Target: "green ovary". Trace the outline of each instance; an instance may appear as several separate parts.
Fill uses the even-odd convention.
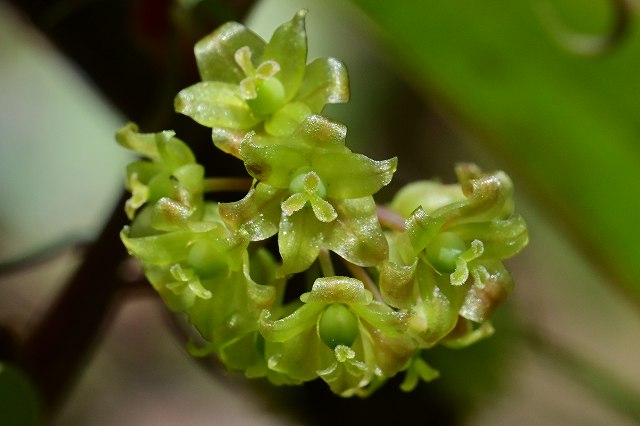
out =
[[[247,103],[255,114],[262,116],[266,116],[271,114],[278,110],[282,106],[285,96],[285,89],[281,82],[275,77],[271,77],[267,78],[255,78],[256,93],[256,97],[252,99],[248,99]]]
[[[332,349],[339,345],[347,346],[348,347],[352,345],[357,337],[359,332],[359,326],[357,317],[343,304],[330,304],[321,315],[318,325],[318,332],[321,339],[326,345]]]
[[[225,273],[227,269],[227,265],[225,261],[225,255],[214,242],[206,240],[202,240],[193,244],[188,255],[188,262],[199,276],[204,279]]]
[[[435,236],[432,242],[427,246],[426,251],[427,259],[435,269],[442,273],[453,273],[456,268],[456,263],[457,259],[467,248],[463,240],[456,234],[452,232],[444,232]]]

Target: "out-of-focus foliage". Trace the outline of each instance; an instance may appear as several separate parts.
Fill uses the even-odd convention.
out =
[[[24,372],[15,366],[4,362],[0,362],[0,423],[8,425],[19,425],[30,426],[39,424],[39,419],[41,415],[41,410],[39,398],[36,390]]]
[[[552,214],[561,216],[569,230],[592,258],[604,267],[606,272],[630,294],[640,301],[640,246],[637,241],[637,224],[640,205],[640,127],[640,78],[636,69],[640,53],[640,35],[635,27],[615,49],[600,56],[588,57],[570,52],[554,40],[549,22],[537,14],[536,2],[505,2],[494,0],[480,2],[438,1],[412,2],[410,7],[405,3],[380,0],[354,0],[383,30],[391,51],[406,67],[414,82],[439,98],[509,163],[522,184],[526,182]],[[605,24],[607,2],[550,1],[551,7],[563,6],[564,16],[576,15],[580,30],[596,30]]]

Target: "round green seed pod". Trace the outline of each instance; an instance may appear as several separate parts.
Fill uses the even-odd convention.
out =
[[[285,96],[285,89],[281,82],[275,77],[271,77],[266,79],[258,78],[255,80],[256,88],[256,98],[247,100],[247,102],[255,114],[262,116],[270,115],[282,106]]]
[[[426,253],[427,259],[435,269],[442,273],[453,273],[456,268],[456,261],[460,254],[467,250],[466,244],[458,235],[452,232],[444,232],[438,234],[426,248]]]
[[[339,345],[350,346],[353,344],[359,333],[359,325],[357,317],[343,304],[331,304],[321,314],[318,325],[318,330],[320,338],[326,345],[332,349]]]

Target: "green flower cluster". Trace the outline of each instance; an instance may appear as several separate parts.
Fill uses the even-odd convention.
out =
[[[398,372],[406,372],[401,388],[410,391],[420,379],[432,380],[439,374],[420,357],[423,351],[439,344],[462,348],[492,333],[489,317],[511,290],[513,281],[501,261],[518,253],[527,243],[527,228],[521,217],[514,213],[511,182],[503,172],[485,174],[473,165],[458,166],[459,184],[451,185],[420,181],[403,188],[387,207],[377,205],[372,196],[391,181],[398,160],[375,161],[346,147],[346,127],[320,114],[325,104],[348,101],[348,80],[345,66],[333,58],[321,58],[306,64],[305,12],[300,12],[277,29],[268,43],[239,23],[227,23],[195,45],[195,52],[202,81],[177,94],[175,110],[212,129],[214,145],[241,160],[252,180],[246,197],[226,204],[205,200],[204,194],[209,188],[223,189],[230,180],[219,177],[207,178],[188,146],[168,131],[144,135],[131,123],[117,133],[117,142],[144,157],[127,167],[127,186],[132,195],[124,207],[132,223],[120,233],[127,250],[142,263],[146,276],[171,310],[185,315],[201,336],[201,345],[189,344],[194,355],[216,354],[231,371],[242,371],[249,377],[265,377],[277,384],[298,384],[321,377],[336,394],[366,396]],[[292,301],[285,290],[292,282],[305,287]],[[277,237],[277,253],[269,251],[264,241]]]
[[[348,74],[343,63],[333,58],[319,58],[307,64],[307,43],[304,22],[306,11],[300,11],[291,20],[278,28],[268,43],[239,23],[229,22],[198,42],[195,47],[195,56],[202,81],[181,91],[175,98],[175,110],[192,118],[197,122],[212,129],[213,142],[223,151],[237,156],[240,143],[249,131],[276,136],[286,136],[295,131],[300,123],[312,113],[320,113],[326,104],[347,102],[349,98]]]

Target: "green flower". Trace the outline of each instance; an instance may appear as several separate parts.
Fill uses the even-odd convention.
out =
[[[319,58],[307,64],[307,44],[304,19],[306,12],[301,10],[291,20],[278,28],[268,43],[239,23],[231,22],[224,25],[197,43],[195,47],[195,56],[202,81],[182,90],[175,99],[175,111],[189,116],[202,125],[212,128],[213,139],[216,145],[225,152],[238,156],[238,147],[245,134],[252,129],[280,136],[292,133],[303,120],[312,113],[320,113],[326,104],[347,102],[349,95],[347,71],[343,64],[334,58]]]
[[[122,230],[121,238],[129,253],[141,262],[147,278],[171,310],[185,315],[207,344],[199,353],[216,352],[230,369],[246,370],[248,374],[257,374],[266,370],[261,352],[257,322],[261,311],[271,306],[276,298],[275,279],[265,280],[266,285],[259,285],[251,278],[250,265],[252,259],[256,270],[267,268],[267,263],[254,259],[260,251],[250,256],[247,250],[249,241],[240,234],[229,230],[220,217],[217,203],[205,202],[203,196],[204,170],[196,162],[191,150],[171,132],[148,134],[138,134],[136,125],[130,124],[118,131],[117,139],[121,144],[145,157],[129,165],[127,169],[128,185],[133,194],[125,207],[133,222]]]
[[[288,316],[274,320],[269,310],[264,311],[260,321],[260,333],[265,337],[265,352],[268,368],[288,378],[293,383],[300,383],[321,377],[334,392],[342,396],[367,395],[375,385],[405,368],[415,349],[414,344],[402,334],[406,328],[407,315],[393,310],[383,303],[373,300],[373,296],[358,279],[347,277],[328,277],[316,279],[310,292],[303,294],[300,298],[304,304]]]
[[[146,204],[155,204],[161,200],[154,215],[158,220],[163,220],[165,224],[158,226],[170,228],[174,225],[183,222],[192,216],[203,201],[204,168],[195,162],[195,158],[189,147],[175,136],[175,132],[169,131],[147,134],[139,133],[136,124],[129,123],[117,132],[116,139],[121,145],[145,157],[128,165],[126,170],[127,187],[133,194],[124,206],[129,219],[133,219],[139,209]]]
[[[501,261],[518,253],[528,242],[527,228],[523,219],[513,211],[512,183],[504,173],[483,174],[476,166],[467,164],[457,167],[460,185],[443,185],[431,182],[421,182],[413,184],[399,192],[390,207],[407,218],[406,231],[389,236],[392,248],[390,260],[381,267],[380,288],[385,298],[391,305],[413,311],[412,328],[420,338],[424,347],[431,346],[446,338],[451,345],[466,344],[491,332],[489,328],[474,330],[469,321],[480,323],[485,322],[513,288],[513,281]]]
[[[248,241],[229,231],[219,217],[216,203],[207,203],[201,221],[191,223],[183,229],[143,236],[131,236],[131,227],[125,227],[121,233],[121,238],[129,253],[141,261],[147,278],[169,308],[173,311],[185,314],[207,344],[194,352],[200,354],[216,352],[228,368],[241,370],[252,369],[264,370],[257,330],[257,324],[260,312],[274,303],[276,296],[275,286],[257,284],[252,278],[250,272],[250,262],[261,263],[247,252]],[[275,283],[272,278],[267,284]]]
[[[328,248],[353,263],[363,266],[371,266],[386,258],[387,244],[377,219],[375,203],[371,195],[390,182],[397,165],[397,158],[381,161],[375,161],[363,155],[351,152],[345,145],[346,130],[343,126],[318,115],[310,115],[292,135],[285,137],[262,137],[250,132],[241,144],[240,152],[248,171],[258,182],[245,198],[235,203],[221,204],[222,219],[233,229],[242,229],[252,241],[265,239],[277,233],[280,253],[283,260],[283,273],[293,273],[307,269],[316,258],[321,248]]]

